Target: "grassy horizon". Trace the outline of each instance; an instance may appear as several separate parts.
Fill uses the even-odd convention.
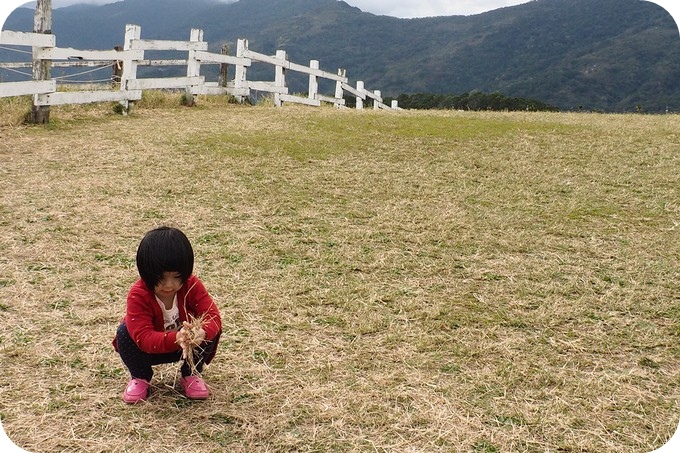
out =
[[[114,116],[105,106],[53,109],[53,124],[46,127],[20,126],[21,109],[5,102],[0,120],[0,312],[5,323],[0,331],[0,417],[8,437],[27,451],[459,451],[463,452],[548,451],[647,452],[662,446],[677,429],[680,376],[680,235],[680,116],[425,111],[381,112],[286,106],[282,109],[218,104],[201,99],[194,109],[146,101],[129,117]],[[137,278],[133,255],[144,232],[163,223],[183,228],[195,247],[196,269],[221,310],[225,332],[215,360],[203,373],[213,395],[205,402],[187,401],[177,389],[177,366],[156,367],[152,394],[147,403],[129,407],[120,398],[128,373],[109,343],[125,310],[126,291]]]

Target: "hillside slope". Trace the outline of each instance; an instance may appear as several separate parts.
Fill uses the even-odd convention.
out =
[[[407,19],[372,15],[337,0],[243,0],[230,4],[218,3],[214,0],[127,0],[103,6],[76,6],[54,10],[54,28],[60,46],[103,49],[122,43],[125,23],[140,24],[145,38],[186,39],[191,28],[202,28],[214,51],[226,42],[234,50],[237,38],[247,37],[253,50],[272,54],[278,49],[285,49],[292,61],[303,62],[317,58],[324,69],[346,68],[352,81],[359,79],[393,97],[403,93],[459,93],[477,90],[538,99],[565,109],[593,109],[609,111],[633,111],[640,107],[648,111],[680,110],[680,38],[674,19],[662,8],[650,2],[634,0],[539,0],[478,15]],[[8,19],[5,29],[31,30],[32,10],[18,9]],[[305,82],[291,78],[291,89],[306,90]],[[271,78],[272,74],[255,72],[258,77]]]

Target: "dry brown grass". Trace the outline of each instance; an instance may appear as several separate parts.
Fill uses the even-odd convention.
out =
[[[192,375],[200,375],[196,365],[196,353],[199,349],[203,339],[199,334],[202,328],[206,318],[205,314],[195,317],[189,313],[189,321],[185,321],[183,328],[184,334],[186,334],[187,340],[187,345],[180,343],[183,349],[182,357],[189,367],[190,371]]]
[[[680,305],[680,117],[672,116],[426,112],[382,113],[287,107],[283,109],[204,104],[196,108],[140,108],[130,118],[115,116],[105,108],[55,110],[51,127],[26,127],[10,119],[0,125],[0,356],[0,411],[5,432],[19,445],[32,452],[75,451],[539,451],[646,452],[663,445],[678,425]],[[147,230],[163,223],[181,227],[193,241],[197,256],[196,271],[208,286],[223,315],[224,335],[217,356],[203,374],[213,393],[207,402],[189,402],[173,385],[177,366],[158,367],[148,403],[129,407],[120,396],[128,377],[110,342],[123,311],[126,291],[136,278],[133,257],[138,241]]]

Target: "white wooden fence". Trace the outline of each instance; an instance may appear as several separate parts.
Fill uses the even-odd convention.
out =
[[[344,92],[356,97],[356,109],[362,109],[366,100],[372,99],[374,109],[399,109],[395,100],[390,107],[384,104],[380,91],[365,90],[363,81],[358,81],[355,88],[349,84],[345,69],[338,69],[337,74],[320,70],[318,61],[312,60],[308,66],[290,62],[285,51],[279,49],[273,57],[250,50],[246,39],[238,39],[236,56],[208,52],[208,43],[203,40],[203,30],[192,29],[189,41],[151,40],[141,38],[141,27],[127,24],[123,47],[108,51],[94,50],[81,50],[57,47],[55,35],[5,31],[0,32],[0,45],[22,46],[31,47],[34,60],[48,60],[52,67],[94,67],[117,66],[120,79],[116,89],[85,91],[57,91],[57,79],[0,83],[0,97],[10,97],[28,95],[34,95],[34,105],[45,105],[76,104],[114,101],[123,104],[128,109],[130,104],[141,99],[143,90],[156,89],[184,89],[188,104],[193,103],[197,95],[233,95],[241,102],[254,91],[273,92],[276,106],[280,107],[286,102],[318,106],[323,102],[331,103],[338,108],[345,107]],[[139,66],[170,66],[186,66],[186,77],[138,78],[137,71]],[[220,64],[226,75],[226,65],[233,65],[235,69],[234,80],[209,83],[201,73],[201,65]],[[307,97],[291,94],[286,83],[286,71],[293,71],[308,75],[309,85]],[[274,81],[251,81],[247,79],[248,70],[254,62],[260,62],[274,66]],[[187,51],[187,58],[179,60],[155,60],[145,59],[145,51]],[[319,79],[326,79],[335,82],[335,92],[331,95],[319,94]],[[0,67],[13,69],[33,66],[30,62],[18,63],[0,63]]]

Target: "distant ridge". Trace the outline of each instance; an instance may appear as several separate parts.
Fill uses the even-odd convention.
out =
[[[325,69],[346,68],[351,81],[364,80],[367,86],[380,88],[385,96],[396,97],[403,93],[457,94],[471,91],[500,92],[509,96],[537,99],[565,110],[597,110],[619,112],[644,110],[649,112],[680,111],[680,37],[674,19],[657,4],[639,0],[538,0],[477,15],[406,19],[369,14],[338,0],[241,0],[230,5],[214,0],[127,0],[102,6],[80,5],[54,10],[54,28],[58,45],[86,49],[106,49],[122,43],[125,23],[142,25],[143,38],[186,39],[191,28],[203,28],[207,40],[215,50],[226,42],[234,50],[237,38],[247,37],[253,50],[272,54],[278,49],[286,50],[291,61],[304,62],[316,58]],[[13,30],[31,30],[33,10],[20,8],[9,17],[3,28]],[[306,81],[291,79],[291,90],[306,91]],[[261,74],[262,79],[272,79],[273,75]]]

